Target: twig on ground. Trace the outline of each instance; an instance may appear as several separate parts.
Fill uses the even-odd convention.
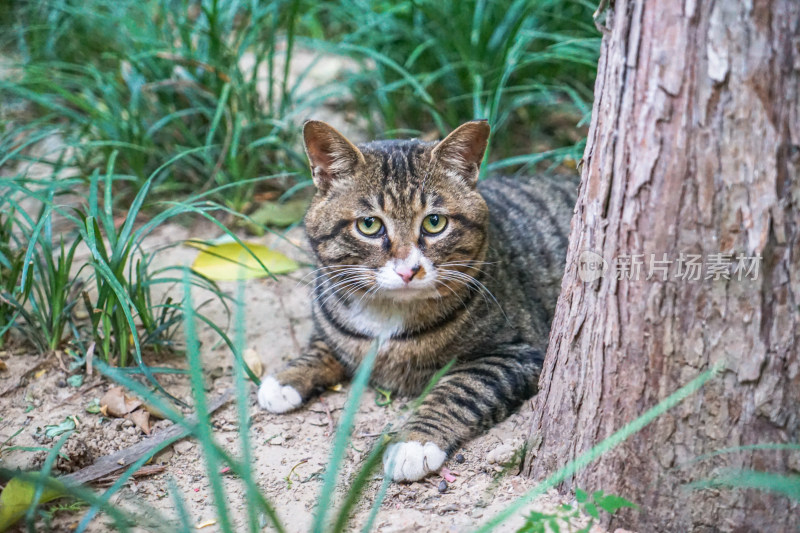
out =
[[[327,418],[328,426],[328,434],[333,436],[334,432],[334,421],[332,417],[331,411],[326,401],[322,398],[318,399],[323,406]]]
[[[132,477],[137,478],[145,477],[163,472],[166,470],[166,465],[145,465],[137,471],[133,473]],[[95,480],[95,485],[106,486],[111,485],[120,477],[121,473],[110,475]]]
[[[68,374],[69,374],[69,372],[62,358],[62,352],[59,350],[55,350],[54,354],[62,371],[63,371]]]
[[[93,363],[94,351],[96,346],[96,342],[92,342],[87,350],[85,358],[86,372],[86,376],[92,376],[93,372]]]
[[[188,430],[180,424],[174,424],[166,429],[127,448],[105,456],[101,458],[91,465],[78,471],[63,477],[62,480],[77,483],[87,483],[108,475],[135,462],[154,448],[166,440],[177,437],[182,438],[188,434]],[[234,389],[228,389],[218,397],[209,402],[208,409],[210,415],[231,399]],[[196,423],[196,416],[192,415],[187,419],[191,423]]]

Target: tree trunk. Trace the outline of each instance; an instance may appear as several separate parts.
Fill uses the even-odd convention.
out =
[[[641,509],[621,514],[614,524],[642,531],[789,531],[797,528],[800,505],[766,490],[716,488],[690,489],[685,484],[718,476],[732,469],[766,471],[795,476],[800,470],[800,451],[740,450],[688,463],[699,456],[727,448],[762,443],[798,443],[800,436],[800,359],[798,355],[800,278],[800,3],[796,0],[617,0],[608,14],[609,33],[604,37],[595,90],[595,102],[564,278],[536,404],[525,471],[539,480],[584,452],[717,362],[724,362],[724,370],[693,395],[567,482],[562,489],[602,490],[629,498]],[[602,275],[588,267],[600,262],[597,252],[609,267]],[[701,261],[700,279],[689,269]]]

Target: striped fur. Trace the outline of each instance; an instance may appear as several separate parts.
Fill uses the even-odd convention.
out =
[[[418,395],[435,372],[454,359],[454,366],[436,385],[404,429],[402,440],[433,444],[449,455],[468,439],[502,420],[535,393],[564,266],[569,222],[576,195],[576,182],[544,177],[521,180],[500,177],[476,182],[489,128],[481,121],[464,125],[439,144],[414,140],[373,142],[355,147],[329,126],[317,122],[305,127],[306,144],[318,192],[305,218],[307,236],[319,265],[313,290],[314,335],[305,353],[276,377],[280,384],[293,386],[304,400],[354,374],[375,336],[386,338],[373,370],[372,384],[405,395]],[[360,233],[356,225],[359,217],[376,217],[384,221],[384,235],[370,237]],[[442,233],[427,236],[420,228],[423,220],[429,214],[447,216],[447,225]],[[411,261],[419,269],[407,286],[393,278]],[[412,480],[420,475],[414,474],[395,478]]]

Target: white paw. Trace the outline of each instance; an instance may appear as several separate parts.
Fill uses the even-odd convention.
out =
[[[282,385],[272,376],[268,376],[262,381],[258,391],[258,402],[261,407],[273,413],[284,413],[297,408],[302,404],[302,398],[296,389],[289,385]]]
[[[423,443],[414,441],[391,444],[383,455],[384,473],[389,476],[395,481],[415,481],[420,479],[430,472],[439,470],[446,459],[446,453],[432,442]]]

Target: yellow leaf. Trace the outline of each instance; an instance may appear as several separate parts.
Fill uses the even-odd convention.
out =
[[[0,494],[0,532],[6,531],[9,528],[26,513],[33,500],[35,489],[35,484],[16,478],[12,478],[7,484]],[[55,499],[61,496],[60,492],[44,487],[39,502],[44,503]]]
[[[230,242],[217,245],[199,245],[195,242],[187,242],[188,245],[201,248],[200,252],[192,265],[193,270],[213,280],[220,281],[227,281],[265,277],[271,274],[282,274],[294,271],[300,266],[297,262],[278,252],[256,243],[245,243],[247,247],[263,264],[270,272],[265,271],[252,255],[236,242]]]

